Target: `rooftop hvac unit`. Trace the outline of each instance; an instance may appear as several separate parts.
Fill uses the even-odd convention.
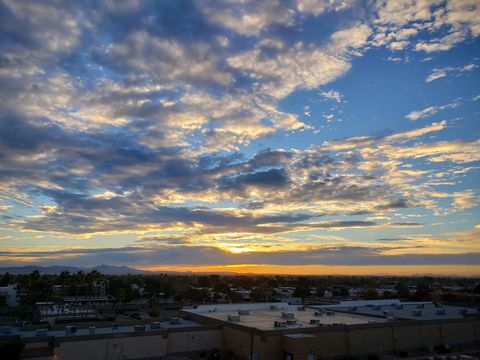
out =
[[[310,319],[310,324],[319,324],[320,322],[320,320],[318,319]]]
[[[35,332],[35,336],[40,337],[44,337],[48,335],[48,330],[46,328],[42,328],[40,329],[36,329]]]
[[[240,315],[228,315],[228,321],[235,322],[240,322]]]
[[[436,311],[436,315],[444,315],[446,314],[445,309],[437,309]]]
[[[274,321],[274,327],[277,328],[282,328],[286,327],[287,323],[284,321]]]
[[[273,310],[278,310],[278,306],[276,305],[270,305],[270,310],[275,311]]]
[[[422,316],[422,310],[413,310],[412,313],[413,316]]]
[[[172,325],[176,325],[181,324],[183,323],[183,319],[178,317],[173,317],[169,319],[169,323]]]
[[[249,314],[249,309],[240,309],[238,312],[239,315],[249,315],[250,313]]]
[[[13,327],[11,326],[1,326],[0,329],[0,334],[4,335],[8,335],[12,333],[13,331]]]
[[[289,320],[294,319],[294,314],[291,312],[282,312],[281,314],[283,319],[285,319]]]
[[[324,312],[325,311],[316,311],[314,312],[314,316],[320,317],[318,316],[323,316]]]
[[[151,322],[150,325],[150,329],[153,330],[157,330],[162,328],[161,323],[159,322]]]
[[[145,331],[145,325],[135,325],[134,328],[134,332],[141,332]]]
[[[290,319],[286,321],[287,323],[287,325],[295,325],[297,324],[297,320],[291,319]]]
[[[75,335],[77,332],[77,326],[66,326],[65,329],[65,335]]]
[[[335,315],[335,311],[332,311],[330,310],[325,313],[329,316],[331,316]]]
[[[297,311],[305,311],[305,307],[303,306],[298,306],[297,309]]]

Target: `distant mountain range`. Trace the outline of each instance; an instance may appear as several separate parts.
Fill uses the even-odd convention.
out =
[[[60,266],[37,266],[31,265],[33,266],[7,267],[0,267],[0,273],[4,273],[8,272],[11,274],[27,274],[37,270],[41,273],[50,274],[57,274],[63,271],[76,272],[81,271],[85,272],[89,272],[93,270],[96,270],[104,274],[113,274],[111,275],[120,274],[144,274],[150,272],[127,267],[129,266],[121,266],[101,265],[93,267]]]

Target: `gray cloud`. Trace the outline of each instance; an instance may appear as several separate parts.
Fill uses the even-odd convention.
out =
[[[1,256],[9,257],[13,260],[4,261],[6,265],[11,265],[16,257],[32,256],[37,258],[40,264],[60,264],[64,262],[63,257],[68,255],[69,263],[73,265],[96,265],[104,261],[110,264],[143,266],[156,265],[182,265],[189,264],[193,266],[204,265],[249,264],[292,265],[349,265],[353,266],[396,265],[474,265],[478,264],[480,254],[475,252],[458,254],[420,254],[386,255],[374,248],[362,247],[332,247],[320,249],[311,249],[307,251],[257,252],[252,252],[241,254],[233,254],[214,247],[202,246],[180,246],[140,247],[71,250],[52,252],[43,252],[39,251],[26,253],[0,252]]]

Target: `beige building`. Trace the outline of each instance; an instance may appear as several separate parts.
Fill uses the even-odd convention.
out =
[[[430,355],[441,349],[467,349],[480,345],[480,318],[477,310],[452,307],[443,307],[430,303],[373,303],[357,302],[353,305],[345,303],[320,307],[291,306],[285,303],[237,304],[210,305],[181,310],[182,320],[173,318],[171,322],[153,323],[142,326],[83,328],[76,329],[23,331],[11,329],[10,334],[4,329],[5,336],[22,336],[27,345],[23,354],[23,359],[40,360],[52,359],[54,355],[61,360],[167,359],[173,356],[186,356],[193,359],[205,359],[216,351],[223,359],[296,360],[382,358],[386,355]],[[421,316],[415,315],[419,310],[423,310]]]

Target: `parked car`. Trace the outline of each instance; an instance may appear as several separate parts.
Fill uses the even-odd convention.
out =
[[[139,313],[137,312],[129,315],[130,318],[132,318],[140,320],[147,320],[151,318],[146,314],[144,313]]]

